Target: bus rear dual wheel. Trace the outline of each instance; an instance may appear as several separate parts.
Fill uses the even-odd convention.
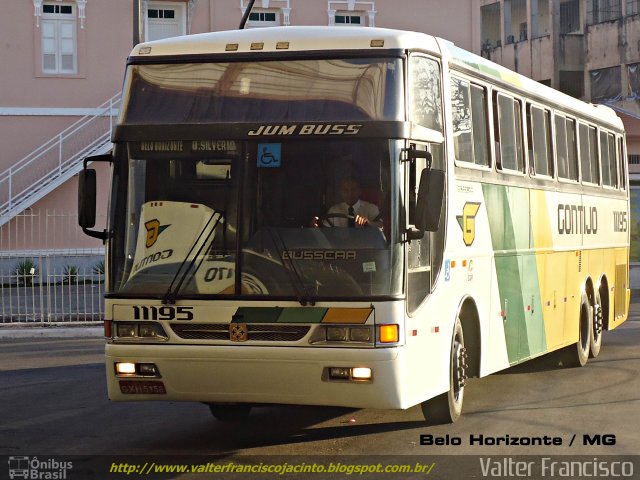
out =
[[[465,347],[463,331],[461,324],[459,317],[454,327],[450,352],[449,379],[450,386],[448,391],[422,403],[421,408],[427,424],[434,425],[452,423],[458,420],[462,412],[465,385],[468,371],[467,354]]]
[[[603,328],[603,314],[601,297],[600,292],[596,290],[593,297],[593,302],[590,301],[588,295],[583,292],[581,296],[579,323],[579,336],[578,340],[575,344],[564,348],[561,352],[560,358],[564,367],[580,367],[585,365],[590,357],[595,358],[600,352],[602,344]]]

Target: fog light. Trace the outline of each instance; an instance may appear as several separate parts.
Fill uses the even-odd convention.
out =
[[[370,380],[372,377],[372,371],[370,368],[366,367],[356,367],[352,369],[352,378],[358,380]]]
[[[352,369],[345,367],[333,367],[331,368],[330,369],[330,377],[336,379],[349,379],[350,377],[350,370]]]
[[[127,362],[117,362],[115,365],[115,369],[117,374],[120,375],[128,375],[135,374],[136,372],[136,367],[135,363]]]
[[[346,327],[328,327],[326,331],[326,335],[327,341],[347,341],[347,331],[348,331]]]
[[[379,330],[379,341],[382,343],[397,343],[399,340],[399,328],[397,324],[389,324],[387,325],[380,325]]]
[[[157,372],[157,368],[156,368],[155,364],[149,363],[143,363],[138,365],[138,372],[140,375],[147,376],[156,376]]]

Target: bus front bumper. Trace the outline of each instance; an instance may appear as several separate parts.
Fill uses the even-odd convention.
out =
[[[161,400],[216,403],[283,404],[336,406],[363,408],[407,408],[414,404],[402,395],[401,380],[403,351],[402,347],[367,349],[297,347],[162,345],[138,345],[106,344],[106,368],[109,399],[116,401],[138,401]],[[333,379],[327,375],[329,368],[369,367],[372,373],[371,380]],[[119,362],[155,365],[157,376],[116,375],[115,364]]]

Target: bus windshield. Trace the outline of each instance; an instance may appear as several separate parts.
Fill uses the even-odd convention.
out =
[[[397,158],[398,146],[396,140],[332,140],[322,139],[264,143],[241,140],[207,140],[135,142],[120,145],[118,151],[128,153],[120,159],[121,171],[120,194],[127,196],[122,212],[116,220],[114,293],[175,297],[207,295],[260,296],[291,298],[308,301],[320,298],[351,299],[400,295],[402,291],[402,250],[398,243],[397,216],[390,213],[398,207],[398,192],[393,189],[392,158]]]
[[[402,60],[397,58],[374,59],[368,58],[233,62],[129,65],[126,78],[122,120],[124,124],[185,124],[217,122],[287,121],[327,121],[404,120]]]

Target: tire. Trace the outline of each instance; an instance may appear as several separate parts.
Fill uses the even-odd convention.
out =
[[[571,368],[585,366],[589,358],[593,319],[593,310],[586,294],[582,292],[581,300],[579,322],[579,336],[578,341],[574,344],[564,348],[561,352],[561,359],[563,366]]]
[[[457,319],[455,324],[451,343],[449,369],[449,390],[444,393],[426,401],[421,403],[421,408],[427,424],[436,425],[456,422],[461,415],[463,403],[465,382],[467,378],[467,354],[464,345],[464,339],[463,330],[459,319]]]
[[[590,335],[590,352],[589,354],[590,358],[596,358],[600,352],[602,345],[603,337],[604,321],[601,295],[599,290],[596,290],[594,297],[594,303],[592,307],[592,323]]]
[[[251,410],[251,406],[243,404],[209,404],[210,410],[215,419],[221,422],[240,422],[248,418]]]

